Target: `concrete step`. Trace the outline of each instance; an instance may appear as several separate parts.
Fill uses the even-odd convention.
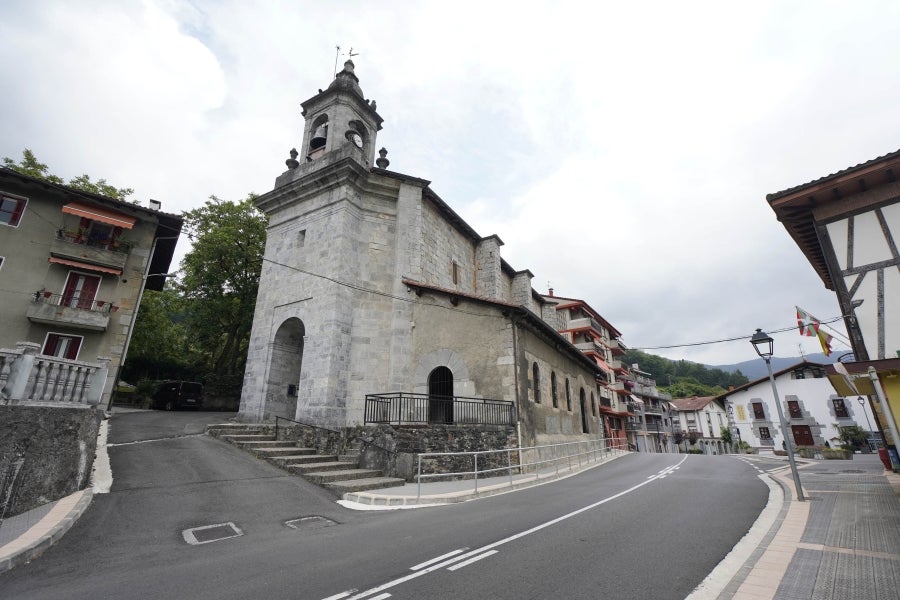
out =
[[[315,472],[304,474],[304,477],[308,480],[319,485],[341,481],[381,478],[382,473],[380,470],[368,469],[343,469],[341,470],[325,471]]]
[[[258,434],[252,434],[242,433],[240,434],[230,433],[219,434],[219,439],[233,443],[257,442],[255,441],[264,442],[274,442],[275,440],[274,435]]]
[[[206,432],[208,435],[217,436],[225,434],[258,433],[266,433],[267,428],[259,425],[228,423],[212,424],[206,426]]]
[[[323,487],[337,493],[341,496],[347,493],[401,486],[405,484],[405,480],[399,478],[381,477],[368,478],[340,481],[324,484]]]
[[[252,451],[259,448],[296,448],[296,443],[289,441],[261,440],[259,441],[236,442],[236,444],[245,449]]]
[[[256,447],[248,450],[259,458],[263,458],[267,459],[282,456],[292,456],[296,455],[297,447]]]
[[[309,448],[294,448],[293,454],[278,455],[270,457],[269,461],[278,466],[283,468],[289,465],[300,463],[314,462],[320,460],[327,460],[332,457],[321,457],[315,454],[315,449]]]
[[[285,466],[286,469],[295,474],[303,475],[323,471],[329,471],[349,469],[356,469],[358,466],[358,461],[349,462],[345,461],[337,461],[330,460],[321,462],[310,462],[290,464]],[[325,457],[328,458],[335,458],[333,457]]]

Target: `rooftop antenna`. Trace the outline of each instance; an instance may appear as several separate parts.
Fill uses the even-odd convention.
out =
[[[806,356],[804,352],[804,350],[802,344],[798,344],[798,346],[800,353],[801,357],[804,361],[806,360]]]

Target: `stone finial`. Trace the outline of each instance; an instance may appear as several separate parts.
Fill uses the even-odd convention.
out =
[[[355,67],[354,63],[350,60],[348,59],[344,64],[344,69],[343,69],[345,72],[354,73]]]
[[[299,166],[299,162],[296,160],[298,153],[296,149],[292,148],[290,152],[290,158],[285,161],[286,166],[291,170],[295,169]]]
[[[376,160],[376,164],[378,168],[385,169],[389,166],[390,162],[386,157],[388,152],[383,146],[379,151],[379,155],[380,157]]]
[[[377,109],[377,105],[375,100],[374,99],[370,101],[370,106],[373,111],[376,111]]]

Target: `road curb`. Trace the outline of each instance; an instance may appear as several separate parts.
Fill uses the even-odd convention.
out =
[[[0,573],[5,572],[21,564],[29,562],[40,555],[54,544],[70,529],[91,503],[93,496],[93,491],[89,488],[70,495],[56,502],[54,507],[34,525],[17,538],[0,548]]]

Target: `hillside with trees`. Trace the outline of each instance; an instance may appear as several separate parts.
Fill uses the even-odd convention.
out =
[[[723,393],[731,386],[740,386],[750,381],[740,370],[730,372],[721,369],[708,367],[699,363],[683,360],[676,361],[637,350],[629,350],[621,360],[629,365],[637,364],[640,370],[649,374],[656,380],[658,389],[674,398],[697,396],[711,396]]]

